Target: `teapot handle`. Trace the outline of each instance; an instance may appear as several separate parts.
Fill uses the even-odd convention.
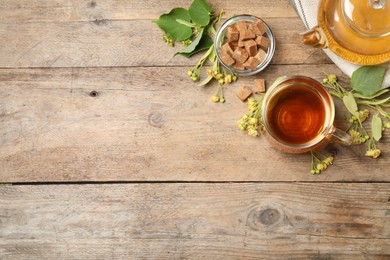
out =
[[[307,45],[320,48],[327,48],[328,46],[328,42],[324,32],[323,31],[320,27],[316,26],[310,30],[301,34],[302,38],[302,42]]]

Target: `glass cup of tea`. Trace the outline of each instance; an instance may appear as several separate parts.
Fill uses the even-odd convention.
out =
[[[338,141],[349,146],[352,142],[352,138],[345,132],[334,127],[335,109],[334,103],[332,98],[325,88],[317,81],[311,78],[303,76],[286,76],[277,79],[268,90],[264,97],[262,107],[262,118],[264,126],[264,134],[267,140],[276,148],[283,152],[292,153],[303,153],[314,149],[330,141]]]

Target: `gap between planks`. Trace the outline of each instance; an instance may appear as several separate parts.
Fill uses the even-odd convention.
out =
[[[385,184],[390,183],[390,181],[173,181],[175,180],[169,181],[170,180],[166,181],[94,181],[56,182],[24,182],[4,183],[0,183],[0,185],[19,186],[25,186],[32,185],[36,186],[43,185],[97,185],[95,184],[102,185],[127,184],[290,184],[329,184],[331,183],[338,184]]]

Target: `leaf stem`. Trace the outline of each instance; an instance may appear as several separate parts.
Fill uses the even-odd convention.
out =
[[[190,22],[180,19],[176,19],[176,23],[177,22],[188,27],[192,28],[196,28],[197,26],[194,24]]]

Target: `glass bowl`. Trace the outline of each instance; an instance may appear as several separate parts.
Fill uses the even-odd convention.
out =
[[[270,28],[262,19],[255,16],[250,15],[246,15],[237,15],[230,18],[225,21],[220,27],[217,31],[215,36],[214,47],[217,58],[224,67],[231,72],[236,74],[245,76],[249,75],[253,75],[265,69],[270,62],[274,54],[275,50],[276,43],[275,38]],[[257,65],[256,69],[251,70],[249,69],[240,70],[235,68],[231,66],[226,65],[221,59],[221,52],[220,48],[225,42],[227,27],[236,23],[242,20],[249,22],[253,22],[259,20],[263,22],[265,26],[266,30],[265,34],[270,41],[270,42],[265,59],[259,64]]]

